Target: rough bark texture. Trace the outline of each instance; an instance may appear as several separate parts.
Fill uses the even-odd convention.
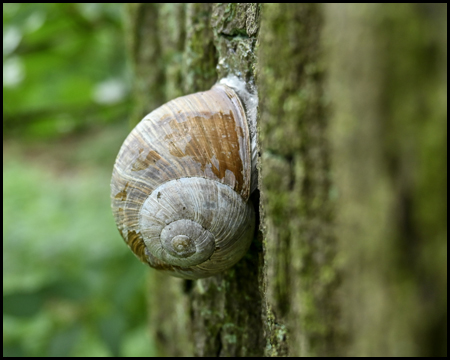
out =
[[[335,295],[338,278],[335,262],[336,240],[331,231],[332,209],[330,197],[331,189],[328,142],[326,138],[327,115],[324,91],[324,61],[320,42],[324,20],[321,6],[316,4],[270,4],[264,7],[260,39],[260,65],[259,84],[261,101],[260,108],[261,145],[263,150],[261,170],[262,190],[262,209],[264,229],[265,265],[264,278],[266,286],[265,299],[267,308],[268,344],[267,355],[325,355],[334,353],[337,331],[337,313]]]
[[[431,5],[205,4],[129,4],[126,9],[129,51],[136,76],[136,110],[130,119],[134,125],[146,113],[174,97],[210,88],[218,79],[233,74],[247,81],[249,90],[259,92],[259,188],[251,198],[258,211],[258,229],[248,255],[225,274],[197,281],[180,280],[149,270],[149,326],[160,355],[171,356],[290,356],[446,355],[447,282],[446,267],[446,179],[446,5]]]

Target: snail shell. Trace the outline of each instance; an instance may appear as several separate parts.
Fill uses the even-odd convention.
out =
[[[111,182],[112,209],[119,230],[126,243],[139,259],[154,268],[169,272],[175,276],[192,279],[210,276],[228,269],[241,259],[247,250],[253,237],[255,219],[253,207],[249,199],[251,188],[251,161],[249,132],[244,109],[236,93],[227,85],[215,85],[211,90],[197,93],[174,99],[150,113],[134,128],[124,142],[116,159]]]

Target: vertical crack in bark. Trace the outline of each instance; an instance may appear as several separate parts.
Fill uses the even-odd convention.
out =
[[[216,336],[215,346],[216,350],[216,357],[220,357],[221,356],[222,346],[222,338],[221,340],[222,327],[221,327],[218,332]]]

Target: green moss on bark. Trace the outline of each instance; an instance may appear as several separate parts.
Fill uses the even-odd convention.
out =
[[[153,4],[147,4],[135,3],[126,5],[126,42],[128,45],[128,51],[135,77],[134,87],[135,101],[135,110],[130,116],[130,124],[133,128],[142,118],[146,114],[157,107],[163,104],[165,100],[164,89],[161,85],[165,83],[164,68],[164,64],[161,58],[161,51],[160,40],[158,36],[158,16],[159,14],[157,6]]]
[[[190,93],[209,89],[217,80],[216,68],[217,60],[217,55],[213,40],[213,35],[211,21],[212,4],[208,3],[191,3],[187,5],[187,33],[185,50],[184,55],[184,88],[186,93]]]
[[[265,231],[265,275],[269,333],[268,354],[285,353],[287,347],[290,355],[331,355],[335,346],[337,309],[335,303],[335,289],[337,285],[336,267],[334,263],[335,251],[335,241],[331,231],[331,212],[328,144],[325,135],[327,123],[323,84],[323,62],[320,40],[323,23],[321,6],[314,4],[266,4],[263,9],[259,53],[259,70],[261,146],[263,152],[262,163],[262,191]],[[282,325],[277,328],[269,325],[275,322]],[[279,329],[284,329],[278,337]],[[273,316],[276,320],[270,321]]]

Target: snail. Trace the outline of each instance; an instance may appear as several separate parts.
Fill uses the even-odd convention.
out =
[[[255,183],[252,179],[252,152],[251,137],[244,107],[236,91],[223,80],[207,91],[195,93],[172,100],[145,116],[126,138],[116,158],[111,181],[111,201],[114,217],[120,233],[128,246],[140,260],[154,268],[182,278],[193,279],[208,277],[230,268],[242,258],[248,249],[253,237],[255,222],[254,209],[249,197]],[[250,102],[244,98],[245,106]]]

